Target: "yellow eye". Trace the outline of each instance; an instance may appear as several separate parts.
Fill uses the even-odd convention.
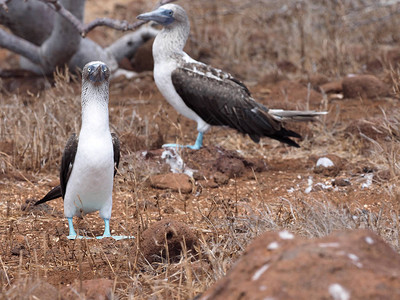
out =
[[[91,67],[88,67],[88,72],[91,72]]]

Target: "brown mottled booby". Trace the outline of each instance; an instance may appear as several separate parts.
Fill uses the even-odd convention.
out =
[[[193,149],[201,148],[203,140],[203,134],[212,126],[227,126],[249,135],[254,142],[259,142],[260,137],[268,137],[298,148],[300,146],[289,137],[300,138],[299,134],[283,127],[281,121],[307,121],[314,120],[317,116],[326,114],[326,112],[306,111],[288,111],[277,109],[269,109],[254,100],[246,86],[230,74],[197,61],[193,59],[183,51],[186,42],[190,32],[190,24],[185,10],[177,4],[166,4],[151,12],[142,14],[136,17],[141,20],[152,20],[163,26],[162,31],[156,36],[153,46],[154,70],[154,77],[156,85],[166,100],[182,115],[197,122],[198,137],[194,145],[183,146],[172,144],[163,145],[163,147],[187,147]]]
[[[120,144],[117,136],[110,132],[108,107],[109,99],[109,85],[110,71],[105,63],[98,61],[94,61],[85,65],[82,74],[82,94],[81,98],[82,114],[82,123],[79,137],[73,133],[67,143],[63,153],[60,174],[60,185],[55,187],[43,198],[34,204],[37,205],[60,197],[64,198],[64,212],[69,224],[69,239],[84,238],[76,234],[73,225],[73,217],[92,212],[98,211],[105,224],[104,234],[96,238],[111,237],[117,239],[126,238],[122,236],[110,236],[109,221],[111,217],[113,181],[120,159]]]

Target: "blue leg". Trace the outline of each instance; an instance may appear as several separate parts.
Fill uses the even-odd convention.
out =
[[[188,148],[194,150],[198,150],[202,147],[203,139],[203,133],[201,132],[199,132],[195,143],[194,145],[188,145],[170,144],[165,144],[161,147],[165,148],[169,147],[174,148]]]
[[[73,224],[73,219],[71,216],[70,218],[66,218],[68,219],[69,231],[69,235],[66,237],[69,239],[74,239],[78,238],[78,237],[74,229]]]
[[[105,226],[105,230],[104,231],[103,236],[99,236],[95,238],[100,239],[108,237],[111,237],[115,239],[116,240],[126,239],[135,238],[132,236],[113,236],[110,234],[109,219],[104,219]]]
[[[73,224],[73,219],[72,217],[70,218],[66,218],[68,219],[69,229],[69,235],[66,237],[69,239],[91,239],[93,238],[85,236],[77,235],[77,234],[74,229]]]
[[[105,227],[104,232],[102,237],[111,237],[109,223],[109,219],[104,219]]]

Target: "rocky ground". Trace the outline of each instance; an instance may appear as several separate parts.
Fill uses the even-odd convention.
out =
[[[196,58],[228,70],[247,84],[256,100],[272,108],[325,110],[330,113],[318,123],[286,125],[302,135],[301,148],[295,150],[267,138],[256,144],[247,137],[227,128],[212,128],[205,136],[204,147],[198,151],[161,149],[163,143],[192,143],[197,135],[195,123],[177,114],[160,95],[152,79],[151,42],[140,49],[136,56],[120,62],[123,67],[139,72],[134,78],[117,77],[110,82],[110,128],[120,136],[122,153],[119,171],[115,179],[111,228],[114,234],[135,236],[127,240],[67,240],[68,227],[63,215],[63,204],[61,199],[36,207],[31,205],[58,183],[58,171],[62,150],[69,135],[80,129],[80,78],[62,71],[53,78],[34,77],[23,72],[7,71],[17,66],[17,56],[0,49],[1,88],[0,161],[0,263],[1,297],[9,299],[37,299],[73,298],[103,299],[111,296],[124,299],[223,299],[398,299],[400,291],[398,154],[400,130],[398,116],[398,55],[400,48],[396,43],[379,40],[381,26],[361,29],[370,35],[370,44],[350,43],[352,33],[341,32],[342,46],[321,46],[322,32],[309,33],[305,60],[298,59],[302,43],[289,34],[297,50],[291,50],[283,36],[287,28],[280,23],[283,15],[265,17],[270,27],[254,26],[254,17],[265,13],[252,6],[238,6],[235,1],[213,2],[205,1],[203,5],[182,3],[189,12],[199,12],[202,17],[191,17],[193,35],[187,48],[188,53]],[[88,2],[88,15],[128,18],[126,11],[142,12],[140,2],[123,1],[100,8]],[[76,228],[89,236],[103,234],[103,223],[96,213],[75,220]],[[114,38],[120,34],[110,30],[96,29],[90,36],[100,41]],[[299,23],[299,15],[286,13],[286,22]]]

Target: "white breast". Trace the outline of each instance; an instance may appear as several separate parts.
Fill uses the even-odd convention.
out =
[[[80,215],[80,209],[84,213],[94,212],[99,210],[102,218],[111,218],[113,179],[114,168],[112,139],[109,131],[102,134],[95,134],[87,132],[82,129],[80,134],[78,147],[72,171],[66,188],[66,192],[64,200],[64,213],[66,217],[70,217]]]
[[[188,118],[197,122],[197,130],[201,132],[205,132],[209,129],[210,125],[205,122],[192,110],[186,105],[175,89],[172,82],[171,74],[175,69],[177,65],[173,60],[163,62],[155,63],[154,68],[154,79],[157,86],[159,90],[164,97],[175,109],[179,113]]]

